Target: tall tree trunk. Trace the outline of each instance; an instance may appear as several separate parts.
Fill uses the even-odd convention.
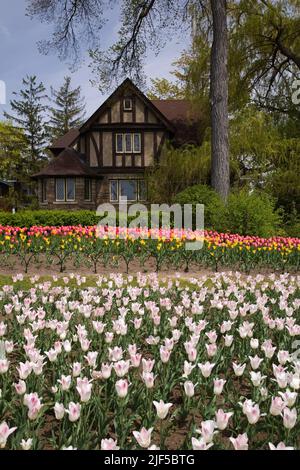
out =
[[[211,108],[212,130],[212,186],[219,194],[224,201],[227,199],[230,187],[229,150],[228,126],[229,121],[228,114],[228,43],[227,20],[227,0],[210,0],[213,19],[213,42],[211,54]]]

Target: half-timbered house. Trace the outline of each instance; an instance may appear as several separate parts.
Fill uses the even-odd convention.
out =
[[[147,202],[147,187],[145,179],[145,170],[159,162],[162,149],[165,142],[171,139],[177,146],[186,143],[197,143],[196,120],[192,117],[188,100],[150,100],[127,78],[83,125],[80,129],[73,129],[56,141],[50,148],[54,159],[34,177],[38,180],[39,207],[53,209],[94,209],[100,204],[106,202],[117,204],[126,197],[128,202]]]

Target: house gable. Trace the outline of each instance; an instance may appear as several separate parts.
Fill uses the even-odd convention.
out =
[[[126,124],[137,124],[162,126],[172,133],[173,133],[175,129],[173,125],[147,97],[135,86],[131,80],[127,78],[110,96],[85,123],[80,129],[80,133],[83,133],[97,125],[107,125],[118,124],[126,126]],[[129,110],[125,108],[124,103],[125,98],[131,100],[132,106]]]

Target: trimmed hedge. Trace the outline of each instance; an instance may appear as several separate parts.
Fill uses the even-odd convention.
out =
[[[46,226],[92,226],[97,225],[102,218],[96,215],[96,211],[82,210],[75,211],[57,210],[39,210],[33,211],[28,210],[24,211],[21,211],[14,214],[0,211],[0,225],[6,226],[19,227]],[[150,220],[148,220],[148,214],[145,213],[140,215],[143,219],[143,223],[140,218],[142,226],[150,225]],[[105,220],[105,224],[114,225],[114,218],[112,217]],[[117,212],[116,217],[116,224],[119,225],[119,219],[122,220],[122,215]],[[133,220],[135,220],[137,216],[127,216],[128,225]],[[162,215],[158,214],[161,220]],[[172,216],[171,218],[171,225],[172,223]]]
[[[76,211],[70,211],[54,210],[56,211],[43,210],[31,211],[27,210],[25,211],[21,211],[14,214],[6,212],[0,212],[0,225],[14,226],[19,227],[44,226],[66,226],[75,225],[90,226],[98,223],[99,219],[96,215],[95,211],[82,210]]]

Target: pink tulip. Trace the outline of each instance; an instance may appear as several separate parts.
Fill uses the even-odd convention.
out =
[[[4,322],[0,322],[0,337],[3,337],[6,333],[7,329],[7,325]]]
[[[14,386],[17,394],[20,395],[24,395],[26,392],[26,384],[23,380],[19,380],[19,382],[18,383],[14,383]]]
[[[233,336],[231,335],[227,335],[224,337],[225,341],[225,346],[227,347],[231,347],[231,346],[233,342]]]
[[[113,348],[109,348],[109,360],[115,362],[119,361],[121,360],[123,356],[123,351],[121,347],[116,346]]]
[[[171,352],[166,348],[166,347],[162,346],[160,348],[160,356],[162,363],[167,363],[169,361]]]
[[[37,419],[39,413],[42,407],[41,401],[37,393],[31,393],[29,394],[25,394],[24,397],[23,401],[24,405],[28,407],[28,418],[33,421]]]
[[[280,350],[277,354],[277,356],[278,360],[281,365],[285,365],[289,360],[290,359],[290,355],[288,351],[282,350]]]
[[[154,358],[153,360],[149,359],[144,359],[143,357],[142,361],[142,365],[144,373],[145,372],[152,372],[155,362]]]
[[[8,354],[12,353],[14,349],[14,345],[13,341],[5,341],[4,346],[5,344],[5,350],[7,354]]]
[[[194,384],[190,381],[186,381],[184,384],[184,388],[186,396],[189,397],[193,397],[195,393],[194,388]]]
[[[117,376],[119,377],[123,377],[128,373],[130,365],[130,361],[129,360],[123,361],[125,360],[121,360],[117,362],[115,362],[113,366]]]
[[[143,371],[142,376],[143,381],[148,389],[150,389],[154,387],[154,383],[155,377],[153,373],[151,372],[144,372]]]
[[[136,330],[140,329],[140,328],[142,324],[142,318],[134,318],[133,323],[134,323],[134,327]]]
[[[65,412],[65,410],[64,405],[56,402],[54,408],[55,416],[57,420],[62,420],[64,416]]]
[[[285,450],[289,451],[294,450],[294,447],[288,446],[287,446],[282,442],[280,442],[277,446],[273,445],[275,444],[269,443],[269,446],[270,450]]]
[[[280,397],[273,397],[271,401],[270,412],[271,415],[276,416],[281,415],[282,412],[286,405],[286,402]]]
[[[152,435],[153,428],[148,429],[148,430],[143,427],[140,432],[136,431],[133,431],[133,434],[139,445],[143,448],[149,448],[149,447],[151,443],[151,433]]]
[[[259,343],[258,339],[254,338],[251,338],[250,343],[251,348],[254,349],[258,349],[259,345]]]
[[[271,340],[267,340],[262,344],[261,348],[265,354],[266,358],[272,358],[273,354],[274,355],[276,348],[277,347],[273,347],[272,344]]]
[[[33,440],[34,439],[30,438],[25,441],[23,438],[20,443],[22,450],[27,451],[31,450],[33,442]]]
[[[18,427],[9,428],[9,427],[5,421],[0,424],[0,448],[3,449],[6,445],[7,440],[10,434],[11,435],[17,428]]]
[[[121,379],[116,382],[115,387],[117,394],[120,398],[123,398],[127,396],[128,390],[128,385],[129,385],[127,380],[125,380]]]
[[[88,365],[93,368],[96,368],[96,363],[98,355],[98,352],[94,352],[90,351],[86,356],[84,356],[87,361]]]
[[[222,379],[215,379],[214,382],[214,394],[217,395],[221,395],[223,391],[223,388],[226,382],[226,380]]]
[[[29,375],[32,371],[32,366],[30,362],[26,361],[25,363],[21,362],[20,363],[18,368],[17,366],[17,370],[19,374],[21,380],[26,380]]]
[[[212,420],[206,420],[201,423],[201,430],[196,430],[196,432],[200,433],[205,443],[211,443],[216,432],[215,430],[216,426],[216,422]]]
[[[200,369],[203,376],[203,377],[207,378],[211,375],[212,369],[213,369],[215,365],[214,363],[207,362],[203,364],[199,363],[198,366]]]
[[[230,440],[233,445],[234,449],[239,451],[244,450],[248,450],[248,438],[247,433],[245,433],[241,435],[241,434],[236,437],[238,438],[229,437]]]
[[[188,377],[191,373],[192,371],[195,367],[196,366],[187,361],[184,361],[184,372],[183,376],[184,378],[188,378]]]
[[[130,360],[132,367],[137,368],[139,367],[141,362],[142,356],[140,353],[136,353],[131,355],[130,356]]]
[[[256,424],[258,421],[260,417],[260,409],[258,404],[254,404],[251,400],[246,400],[243,406],[243,411],[244,413],[247,417],[249,424]]]
[[[208,356],[211,357],[215,356],[215,355],[217,352],[217,346],[214,342],[213,344],[210,344],[206,345],[206,348]]]
[[[154,401],[153,402],[157,412],[157,416],[161,419],[165,419],[169,411],[169,409],[174,405],[171,403],[164,403],[161,399],[160,402]]]
[[[251,381],[254,387],[259,387],[264,379],[266,378],[266,376],[262,376],[261,373],[262,372],[255,372],[251,371],[250,374]]]
[[[65,409],[66,412],[69,416],[69,421],[72,422],[76,422],[80,417],[81,409],[81,405],[78,403],[70,402],[67,409]]]
[[[232,364],[234,371],[235,375],[238,376],[242,376],[244,372],[246,365],[246,364],[241,365],[241,364],[232,363]]]
[[[85,377],[86,378],[80,379],[82,378],[77,378],[77,384],[76,389],[80,396],[81,402],[85,402],[84,403],[89,401],[91,397],[92,386],[91,381],[87,380],[89,379]]]
[[[81,363],[77,362],[74,362],[72,366],[72,374],[74,378],[79,377],[81,373],[82,366]]]
[[[207,450],[214,445],[212,442],[207,444],[203,438],[197,439],[194,437],[192,437],[192,446],[193,450],[197,451],[202,450]]]
[[[300,377],[299,373],[297,374],[293,374],[290,379],[289,382],[290,387],[294,389],[295,390],[299,390],[300,386]]]
[[[99,334],[103,333],[104,329],[106,325],[107,324],[100,322],[102,321],[92,321],[92,324],[95,331]]]
[[[208,338],[211,344],[212,344],[216,343],[217,339],[217,334],[215,330],[213,330],[211,331],[204,334],[208,337]]]
[[[71,352],[72,348],[71,342],[68,340],[67,340],[63,342],[63,346],[66,353],[67,351],[67,353]]]
[[[292,408],[294,405],[296,401],[298,395],[297,392],[291,392],[288,388],[284,393],[282,392],[278,392],[284,401],[286,403],[287,407]]]
[[[256,355],[253,357],[249,356],[251,367],[253,370],[257,370],[260,366],[260,365],[263,361],[264,360],[260,358]]]
[[[0,374],[4,374],[8,371],[9,367],[9,361],[6,359],[0,359]]]
[[[102,439],[101,442],[101,450],[108,451],[118,450],[120,449],[117,445],[117,440],[115,440],[111,438],[107,439]]]
[[[60,384],[61,384],[61,389],[64,391],[70,390],[69,389],[71,385],[72,379],[72,378],[69,374],[69,376],[62,375],[61,377],[62,378],[56,381]]]
[[[109,378],[110,378],[112,369],[112,365],[110,364],[102,363],[101,366],[101,372],[102,376],[105,380]]]
[[[290,429],[294,428],[295,425],[297,421],[297,412],[296,408],[290,409],[286,407],[283,411],[283,423],[285,428]]]
[[[216,413],[216,420],[217,428],[220,430],[225,430],[228,425],[229,420],[231,416],[235,413],[231,412],[225,412],[221,409],[219,409]]]
[[[45,353],[47,356],[50,362],[54,362],[56,361],[58,356],[58,352],[54,349],[50,349],[50,350],[45,352]]]
[[[87,352],[89,350],[91,343],[91,341],[86,338],[83,338],[82,340],[81,338],[80,345],[83,352]]]
[[[197,356],[197,351],[195,347],[190,347],[188,350],[188,359],[190,362],[194,362],[196,360]]]
[[[114,336],[113,332],[106,332],[105,335],[105,342],[109,344],[113,341]]]

